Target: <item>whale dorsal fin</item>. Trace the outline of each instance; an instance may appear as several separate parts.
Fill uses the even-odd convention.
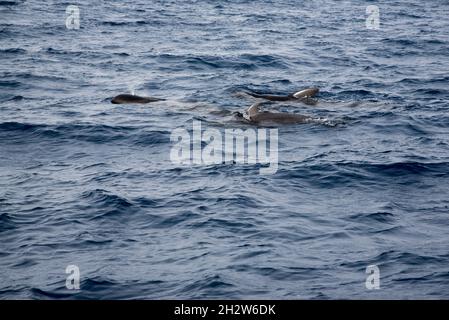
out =
[[[248,116],[250,118],[254,116],[258,113],[259,113],[259,106],[263,103],[261,102],[257,102],[252,105],[247,109],[246,113]]]
[[[316,95],[319,91],[319,89],[317,88],[307,88],[309,89],[304,89],[297,92],[291,95],[293,96],[293,97],[298,99],[303,98],[312,97]]]

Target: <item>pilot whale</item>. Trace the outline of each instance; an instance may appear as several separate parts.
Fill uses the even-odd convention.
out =
[[[260,98],[272,101],[286,101],[297,100],[301,100],[313,97],[319,92],[319,88],[310,88],[302,90],[301,90],[297,92],[290,94],[286,96],[278,95],[263,94],[259,94],[252,92],[245,92],[248,94],[256,98]]]
[[[165,99],[150,97],[146,97],[128,94],[120,94],[111,99],[111,103],[116,104],[136,104],[134,103],[140,104],[144,104],[152,102],[161,101],[165,100]]]
[[[252,105],[248,108],[244,114],[237,112],[235,114],[236,118],[250,123],[257,124],[265,123],[288,124],[294,124],[309,123],[312,119],[311,117],[297,114],[284,113],[276,112],[260,111],[260,106],[263,102],[259,102]]]

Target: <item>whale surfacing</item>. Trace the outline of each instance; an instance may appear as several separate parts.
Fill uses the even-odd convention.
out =
[[[282,124],[298,124],[309,123],[312,118],[311,117],[297,114],[284,113],[276,112],[260,111],[260,105],[264,102],[259,102],[250,106],[244,114],[237,112],[236,114],[237,118],[243,119],[247,122],[255,124],[269,123]]]
[[[116,104],[144,104],[152,102],[161,101],[165,100],[165,99],[150,97],[144,97],[135,95],[127,94],[120,94],[111,99],[111,103]]]
[[[291,95],[297,99],[306,98],[310,98],[315,96],[319,91],[319,89],[317,88],[309,88],[297,92]]]
[[[253,92],[248,92],[246,93],[256,98],[267,99],[265,100],[274,101],[284,101],[301,100],[311,98],[315,96],[319,91],[319,89],[317,88],[308,88],[285,96],[279,95],[262,94],[258,94]]]

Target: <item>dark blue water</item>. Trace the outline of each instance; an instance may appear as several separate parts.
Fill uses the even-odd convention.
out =
[[[68,30],[65,25],[67,1],[0,1],[0,298],[91,298],[95,299],[174,298],[449,298],[449,19],[449,4],[445,1],[272,1],[98,1],[76,1],[81,17],[79,30]],[[317,123],[279,127],[279,168],[275,175],[259,175],[258,165],[237,164],[180,166],[170,162],[170,133],[177,127],[191,128],[194,118],[207,128],[243,127],[232,122],[227,111],[243,111],[252,102],[235,94],[243,90],[287,94],[312,85],[321,89],[316,106],[283,102],[279,108],[328,120],[328,125]],[[116,94],[132,92],[169,99],[150,105],[112,105],[109,99]],[[65,288],[67,265],[73,264],[80,268],[80,290],[72,291]],[[380,30],[366,29],[366,5],[377,4],[380,10]],[[380,290],[366,290],[366,266],[377,265],[380,270]]]

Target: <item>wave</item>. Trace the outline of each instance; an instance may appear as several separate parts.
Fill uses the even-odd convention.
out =
[[[17,225],[11,216],[7,213],[0,213],[0,233],[6,231],[15,229],[17,226]]]
[[[98,189],[91,191],[84,191],[80,198],[88,203],[96,209],[101,211],[101,212],[105,211],[106,212],[95,216],[94,218],[103,217],[120,213],[125,213],[133,207],[133,205],[130,201],[123,197],[113,193],[107,191],[102,189]]]
[[[423,95],[435,97],[440,96],[448,96],[449,94],[449,90],[444,89],[430,88],[419,88],[421,89],[414,90],[413,93],[419,96],[421,96]]]
[[[0,49],[0,54],[25,54],[26,52],[26,50],[19,48],[9,48],[7,49]]]
[[[218,56],[208,55],[190,56],[166,54],[161,54],[153,56],[161,61],[176,61],[179,63],[184,63],[195,69],[207,68],[220,69],[247,70],[255,70],[259,68],[265,68],[286,69],[287,65],[285,61],[282,57],[271,55],[266,55],[244,54],[236,56]]]
[[[126,126],[112,126],[101,124],[93,124],[89,123],[79,124],[48,125],[44,124],[35,124],[15,122],[4,122],[0,124],[0,135],[5,134],[12,138],[20,139],[24,136],[39,138],[50,138],[63,140],[66,139],[83,141],[95,143],[107,143],[119,141],[129,141],[133,144],[138,145],[151,145],[165,143],[169,143],[169,131],[162,131],[158,130],[152,131],[146,131],[139,128]]]
[[[384,264],[389,263],[402,263],[410,265],[422,266],[429,263],[437,263],[435,264],[447,263],[449,257],[445,256],[435,256],[423,255],[409,252],[405,252],[393,250],[383,252],[377,256],[372,259],[374,261],[378,261]]]
[[[191,297],[193,292],[193,299],[210,298],[221,296],[226,296],[231,297],[237,293],[234,284],[224,280],[220,275],[211,275],[204,278],[197,280],[192,283],[186,285],[180,289],[180,295],[186,294]]]
[[[143,299],[148,297],[159,298],[162,296],[160,292],[161,289],[170,289],[171,285],[165,281],[155,280],[149,280],[140,282],[134,280],[124,281],[120,281],[99,276],[93,276],[85,278],[81,278],[80,285],[80,290],[73,291],[66,288],[63,282],[55,283],[44,289],[34,287],[30,289],[31,297],[39,299],[57,299],[68,300],[79,299],[83,300],[90,299],[128,299],[132,297]]]
[[[2,122],[4,123],[0,123],[0,132],[3,131],[22,131],[26,132],[27,131],[31,131],[40,128],[44,128],[48,126],[44,124],[33,124],[14,122]]]
[[[18,5],[24,2],[22,1],[12,1],[2,0],[4,1],[0,1],[0,6],[13,6]]]
[[[381,212],[367,213],[359,213],[349,216],[348,219],[353,221],[365,223],[375,222],[384,223],[391,224],[389,223],[394,223],[396,220],[394,214],[393,214],[389,212],[385,212],[379,211]]]
[[[9,88],[16,88],[21,86],[22,84],[21,82],[12,80],[0,80],[0,87]]]
[[[288,163],[284,164],[280,162],[278,173],[275,177],[277,179],[291,179],[300,178],[303,180],[308,180],[314,184],[318,184],[323,187],[334,187],[353,184],[360,185],[363,181],[379,179],[386,177],[392,179],[393,183],[403,183],[408,184],[415,176],[424,175],[428,175],[438,177],[449,175],[449,162],[406,162],[384,163],[346,162],[339,162],[335,163],[311,165],[303,164],[289,168]],[[399,177],[410,178],[402,182],[399,180],[393,180]]]
[[[13,95],[15,96],[10,96],[5,98],[1,98],[0,96],[0,101],[4,102],[11,101],[20,101],[24,99],[24,96],[18,95]]]
[[[133,26],[152,25],[159,25],[159,23],[155,22],[156,21],[152,19],[150,20],[146,20],[126,21],[103,21],[99,24],[106,26],[111,26],[116,27],[121,26],[119,27],[128,26]]]

